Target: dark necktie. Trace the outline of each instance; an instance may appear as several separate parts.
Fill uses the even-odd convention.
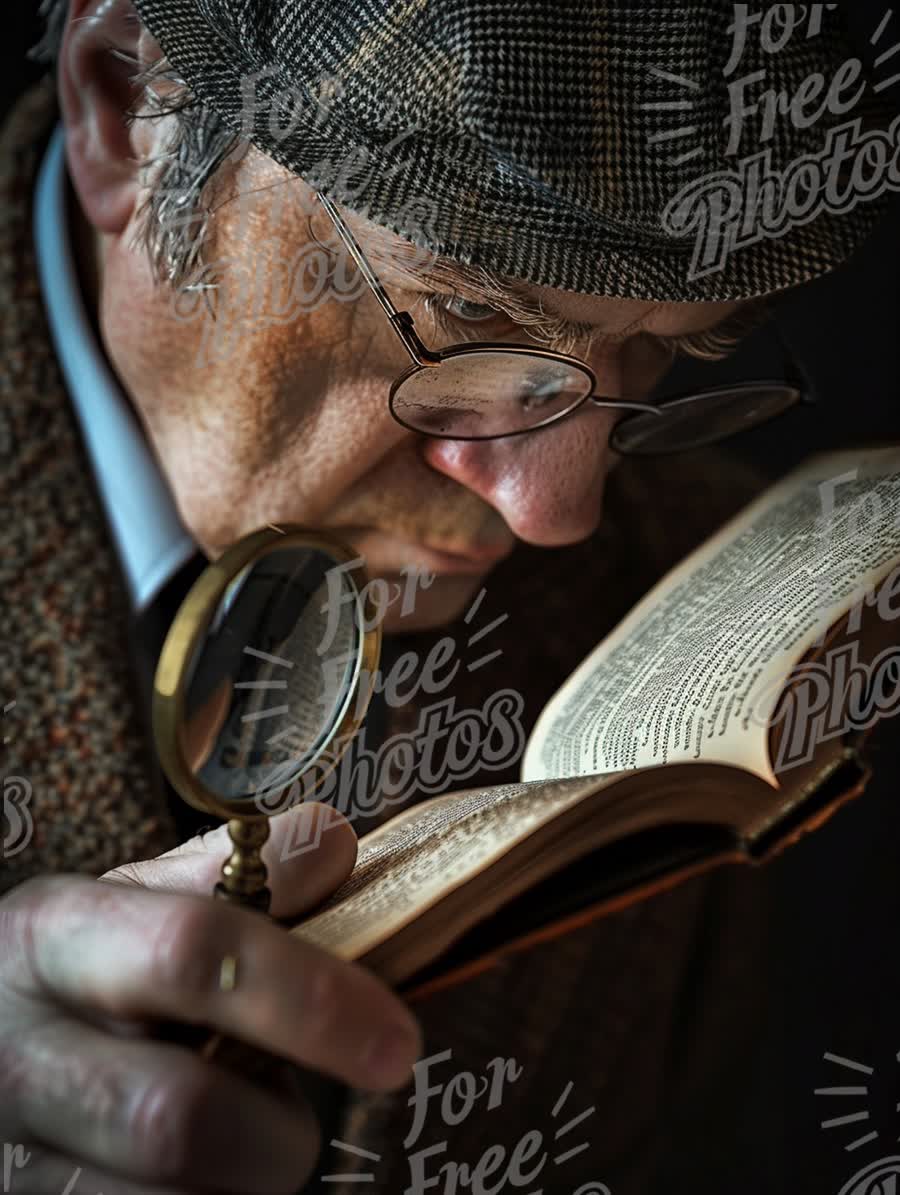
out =
[[[133,618],[130,637],[151,772],[151,779],[158,794],[164,799],[172,814],[180,841],[184,841],[220,823],[213,815],[195,810],[180,798],[168,781],[159,762],[152,731],[152,697],[155,672],[164,641],[181,604],[196,580],[207,566],[207,561],[199,551],[175,573],[145,610]]]

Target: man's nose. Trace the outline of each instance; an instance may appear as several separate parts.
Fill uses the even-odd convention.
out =
[[[615,413],[589,404],[558,424],[523,435],[488,441],[427,440],[424,444],[424,457],[431,467],[472,490],[500,513],[513,533],[524,542],[545,547],[561,546],[583,540],[595,530],[601,517],[603,490],[612,455],[608,440],[616,418]]]

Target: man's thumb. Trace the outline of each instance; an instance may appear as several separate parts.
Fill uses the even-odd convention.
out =
[[[348,877],[356,861],[357,838],[348,820],[329,806],[314,803],[301,805],[270,819],[271,834],[262,852],[269,874],[269,885],[272,891],[272,915],[277,918],[296,917],[320,903]],[[101,877],[106,882],[138,885],[155,890],[211,895],[232,848],[227,827],[223,825],[188,841],[155,859],[122,865]]]

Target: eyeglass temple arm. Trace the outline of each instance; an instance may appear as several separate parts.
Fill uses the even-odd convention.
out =
[[[323,208],[331,220],[338,234],[360,271],[364,279],[385,312],[395,332],[414,363],[420,365],[435,364],[434,354],[429,353],[415,332],[412,316],[407,311],[399,312],[389,298],[359,244],[333,202],[321,192],[316,193]]]
[[[774,332],[784,363],[786,380],[801,391],[803,403],[810,405],[816,405],[819,401],[819,396],[817,388],[813,380],[790,345],[777,317],[773,321]]]
[[[775,337],[784,361],[786,379],[800,390],[803,403],[812,404],[819,402],[819,396],[812,380],[792,350],[776,318],[773,323]],[[635,412],[651,412],[659,416],[664,416],[666,412],[664,407],[644,403],[605,399],[591,395],[589,401],[600,407],[631,410]]]

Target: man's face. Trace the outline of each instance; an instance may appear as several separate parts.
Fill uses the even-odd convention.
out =
[[[218,273],[226,306],[246,287],[237,324],[230,312],[213,322],[202,301],[193,310],[153,280],[147,256],[134,245],[135,217],[121,235],[100,242],[100,322],[107,349],[140,414],[187,526],[212,557],[241,535],[264,525],[294,523],[332,531],[365,557],[371,574],[395,582],[403,569],[418,567],[437,575],[431,587],[418,595],[415,614],[395,630],[440,625],[462,612],[490,569],[521,540],[539,546],[567,545],[587,537],[599,522],[605,478],[612,462],[607,440],[618,414],[588,405],[559,425],[530,435],[486,443],[430,440],[401,428],[388,411],[388,390],[410,361],[377,302],[367,291],[350,303],[330,296],[300,314],[285,307],[277,321],[270,318],[276,276],[320,240],[335,244],[333,231],[305,184],[254,150],[219,177],[205,261],[229,264]],[[590,327],[591,333],[564,347],[587,360],[597,375],[601,395],[641,398],[666,371],[672,359],[664,341],[707,330],[735,311],[738,304],[660,304],[599,298],[522,286],[521,298],[541,302],[548,315]],[[350,224],[398,308],[412,311],[420,337],[432,349],[469,339],[540,343],[472,290],[439,288],[422,267],[410,265],[401,239],[351,217]]]

